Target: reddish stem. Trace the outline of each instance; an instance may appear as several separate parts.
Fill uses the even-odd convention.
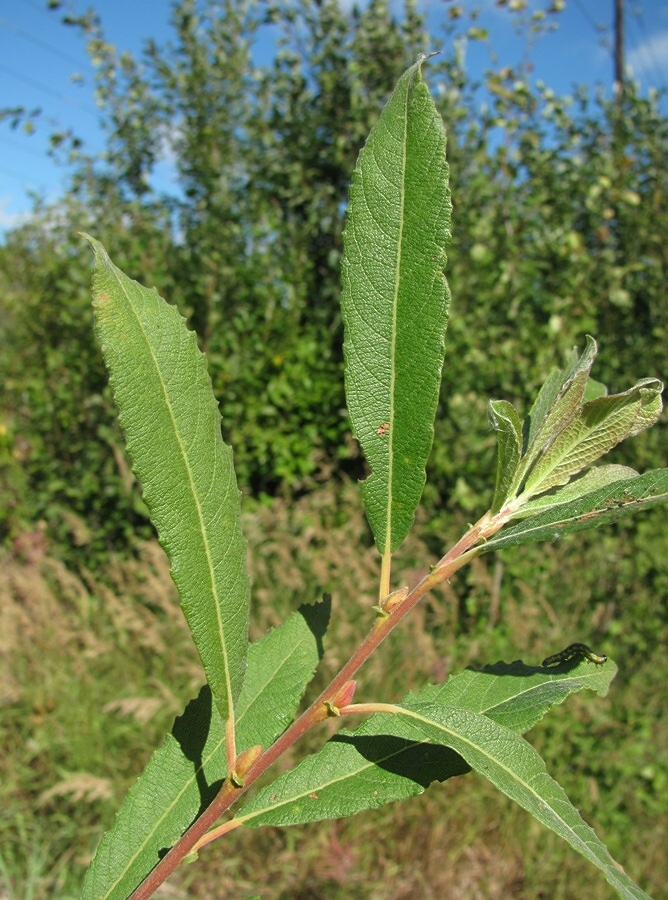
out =
[[[329,685],[302,715],[255,761],[244,775],[243,786],[233,784],[228,777],[216,797],[131,895],[129,900],[147,900],[178,866],[217,820],[280,756],[309,730],[328,717],[337,697],[371,654],[396,626],[430,590],[450,577],[470,559],[473,548],[501,526],[486,515],[462,537],[458,542],[400,603],[376,619],[369,633]]]

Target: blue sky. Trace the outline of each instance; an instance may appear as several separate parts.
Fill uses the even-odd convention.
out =
[[[43,113],[32,136],[11,128],[7,121],[0,122],[0,237],[32,209],[31,193],[37,193],[49,201],[58,199],[67,181],[67,171],[47,156],[48,136],[54,130],[71,128],[84,139],[88,151],[102,150],[103,143],[93,93],[92,69],[77,30],[61,25],[59,12],[48,12],[46,0],[0,0],[0,107],[40,107]],[[569,93],[575,84],[602,85],[609,91],[612,83],[612,30],[613,0],[565,0],[565,8],[558,18],[559,30],[543,38],[531,53],[535,76],[559,94]],[[668,0],[626,0],[626,59],[630,71],[645,93],[651,87],[668,87]],[[151,36],[159,42],[168,37],[171,0],[91,0],[101,17],[107,38],[121,50],[139,51],[143,40]],[[499,65],[513,65],[521,60],[528,47],[514,32],[514,16],[491,0],[421,0],[421,8],[427,11],[429,24],[437,34],[451,7],[458,5],[468,11],[480,9],[479,25],[487,28]],[[467,53],[467,69],[475,78],[490,64],[490,48],[484,45],[470,44]],[[69,0],[63,9],[80,13],[90,4],[81,0]],[[544,9],[550,0],[529,0],[529,9]],[[73,81],[72,75],[81,75],[81,81]]]

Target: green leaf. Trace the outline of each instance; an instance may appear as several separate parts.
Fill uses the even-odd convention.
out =
[[[360,155],[352,182],[344,241],[342,311],[345,329],[345,374],[347,401],[353,428],[372,470],[362,487],[365,508],[380,553],[395,551],[410,529],[425,482],[425,466],[433,440],[433,427],[443,363],[449,294],[443,271],[446,261],[444,247],[450,238],[450,199],[443,124],[421,77],[421,59],[403,75]]]
[[[668,469],[658,469],[627,479],[617,480],[606,486],[585,495],[547,509],[513,525],[508,526],[479,547],[477,552],[483,553],[537,540],[555,540],[565,535],[612,522],[642,509],[668,500]]]
[[[499,432],[499,464],[496,489],[491,510],[492,515],[502,512],[506,520],[526,515],[531,511],[561,505],[624,477],[619,467],[602,467],[565,489],[571,479],[622,440],[639,433],[656,422],[662,411],[662,383],[656,378],[644,378],[626,392],[608,396],[604,386],[590,378],[589,374],[597,353],[596,341],[587,335],[587,344],[582,356],[572,355],[567,373],[554,370],[541,388],[523,428],[525,453],[517,464],[517,416],[510,405],[497,400],[490,405],[492,423]],[[529,502],[531,498],[551,491],[545,503]],[[554,488],[562,488],[562,494]]]
[[[525,439],[524,443],[525,449],[532,447],[535,443],[538,434],[560,391],[564,388],[565,378],[564,372],[559,369],[553,369],[543,384],[533,404],[525,423]]]
[[[257,744],[268,748],[293,721],[298,705],[324,653],[323,641],[329,622],[331,610],[331,596],[324,595],[323,600],[316,604],[304,605],[279,627],[269,632],[250,647],[248,669],[238,704],[238,728],[240,751]]]
[[[401,722],[388,722],[388,730],[396,736],[405,738],[418,737],[452,748],[463,757],[470,766],[485,777],[501,791],[566,841],[579,853],[602,871],[608,881],[623,898],[649,898],[619,867],[595,833],[584,821],[559,784],[548,775],[543,760],[529,743],[509,729],[498,724],[486,716],[466,710],[426,703],[406,710],[395,708]]]
[[[497,434],[498,448],[496,485],[491,510],[493,514],[498,513],[510,495],[512,486],[520,460],[522,451],[522,425],[518,414],[514,407],[509,402],[502,400],[489,402],[489,419]]]
[[[211,386],[204,357],[178,311],[161,299],[155,290],[148,290],[130,279],[114,266],[100,243],[86,235],[94,250],[96,266],[93,287],[96,327],[132,463],[161,542],[170,560],[172,577],[180,593],[181,603],[218,708],[224,720],[233,715],[234,704],[243,683],[248,637],[249,584],[246,569],[246,543],[241,530],[240,502],[230,450],[222,441],[218,408]]]
[[[354,731],[341,731],[330,740],[317,755],[310,757],[257,793],[236,816],[248,826],[301,824],[326,818],[343,817],[422,793],[430,783],[466,773],[470,769],[460,756],[443,746],[432,746],[424,740],[409,740],[389,730],[387,716],[375,715]],[[402,706],[421,706],[426,702],[466,708],[520,731],[530,729],[554,705],[562,702],[570,694],[589,687],[604,696],[617,669],[610,660],[603,667],[582,663],[565,673],[548,673],[543,668],[527,666],[520,662],[511,664],[499,663],[480,672],[467,671],[451,678],[441,685],[430,685],[407,697]]]
[[[597,381],[590,376],[587,381],[582,401],[587,402],[599,398],[608,394],[607,387],[603,384]]]
[[[519,734],[523,733],[534,727],[550,709],[563,702],[571,695],[586,689],[605,697],[618,668],[611,659],[602,665],[594,665],[583,659],[564,672],[548,672],[541,666],[532,666],[518,660],[512,663],[499,662],[484,667],[482,671],[468,669],[448,679],[443,685],[429,686],[413,696],[409,694],[401,705],[409,707],[414,703],[432,702],[444,706],[464,708],[484,715]]]
[[[171,847],[214,798],[227,774],[225,738],[225,723],[212,703],[210,690],[207,685],[176,721],[172,732],[154,753],[143,772],[129,792],[112,828],[105,834],[86,876],[82,900],[98,900],[103,897],[121,900],[129,895],[161,859],[161,851]],[[323,653],[323,639],[329,620],[330,604],[327,600],[313,606],[304,606],[277,629],[269,632],[249,647],[247,675],[237,705],[237,744],[240,752],[259,743],[266,748],[280,735],[290,721]]]
[[[363,810],[377,808],[385,804],[421,794],[434,781],[442,781],[469,771],[469,766],[458,754],[443,746],[431,746],[425,741],[395,736],[387,726],[387,717],[374,716],[353,732],[342,730],[332,737],[318,753],[310,756],[254,795],[236,818],[247,827],[296,825],[328,819],[349,817]]]
[[[664,387],[658,379],[648,378],[640,381],[632,388],[620,394],[599,397],[584,404],[561,431],[541,453],[527,477],[523,492],[528,497],[564,484],[575,474],[607,452],[618,443],[652,425],[662,412],[661,393]]]
[[[584,474],[565,485],[554,489],[535,498],[525,503],[513,514],[512,519],[523,518],[554,506],[558,506],[585,496],[594,491],[619,481],[638,478],[639,473],[630,467],[616,464],[610,464],[590,468]]]
[[[526,445],[527,449],[523,462],[521,480],[538,455],[549,446],[560,432],[571,420],[577,411],[583,399],[589,377],[589,373],[597,355],[597,343],[591,336],[587,335],[585,349],[579,358],[574,350],[566,373],[556,369],[552,372],[541,389],[529,414]]]

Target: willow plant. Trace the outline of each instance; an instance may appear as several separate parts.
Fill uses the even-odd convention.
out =
[[[647,897],[615,862],[522,735],[566,696],[586,688],[604,696],[617,670],[614,662],[578,643],[536,665],[500,663],[451,675],[444,683],[414,688],[399,704],[355,695],[355,673],[425,595],[477,556],[526,542],[548,540],[615,520],[668,498],[668,469],[639,474],[626,466],[593,464],[621,440],[651,426],[661,413],[661,382],[646,377],[624,392],[611,395],[589,376],[598,349],[593,339],[548,377],[524,421],[509,401],[490,401],[490,421],[498,436],[498,465],[491,505],[413,588],[393,584],[391,560],[411,529],[424,486],[443,367],[450,298],[444,274],[451,213],[445,130],[422,77],[423,57],[403,74],[360,155],[351,185],[342,270],[346,397],[353,430],[371,470],[361,487],[363,502],[381,560],[378,596],[369,602],[370,629],[333,680],[301,715],[296,712],[321,658],[330,612],[329,598],[303,608],[253,644],[248,641],[250,587],[232,452],[222,441],[218,408],[197,339],[176,309],[120,272],[97,241],[88,237],[95,253],[94,304],[96,327],[135,472],[170,566],[207,681],[147,764],[98,849],[85,880],[83,898],[148,898],[185,858],[235,829],[290,825],[346,816],[423,792],[428,785],[475,769],[598,868],[622,897]],[[342,728],[317,751],[248,796],[246,791],[307,733],[331,718],[354,721],[352,731]]]

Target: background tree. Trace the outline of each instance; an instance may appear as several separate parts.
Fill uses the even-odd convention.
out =
[[[344,16],[338,2],[179,2],[172,6],[173,40],[164,47],[150,41],[139,58],[111,47],[93,13],[72,22],[88,40],[107,143],[103,159],[87,158],[76,145],[70,194],[54,206],[37,206],[32,220],[10,232],[0,251],[0,368],[4,376],[0,441],[0,535],[15,554],[25,533],[39,530],[71,568],[127,572],[113,552],[131,556],[150,529],[126,459],[90,324],[88,257],[75,232],[94,231],[124,271],[178,304],[197,332],[208,361],[257,545],[255,595],[261,608],[266,585],[279,583],[282,553],[303,561],[312,542],[338,539],[325,572],[303,569],[298,582],[284,585],[285,603],[345,577],[364,583],[365,570],[340,571],[347,543],[370,540],[347,500],[347,477],[364,474],[343,411],[339,297],[341,236],[348,184],[359,149],[398,77],[421,50],[437,46],[414,4],[371,3]],[[464,19],[445,22],[442,55],[432,60],[426,75],[447,125],[454,207],[448,274],[453,304],[441,404],[424,505],[421,539],[440,543],[490,502],[481,494],[494,466],[494,435],[487,422],[487,398],[505,398],[524,410],[546,372],[590,332],[602,348],[594,375],[615,391],[639,371],[665,378],[667,182],[668,131],[658,100],[627,85],[622,107],[579,90],[566,99],[530,82],[527,65],[492,69],[485,78],[486,102],[463,70],[456,34]],[[661,870],[649,851],[662,845],[666,771],[659,761],[631,767],[629,759],[645,760],[648,742],[662,742],[659,702],[665,671],[668,527],[659,511],[640,518],[573,554],[572,546],[556,544],[540,557],[530,548],[476,567],[448,593],[448,603],[425,607],[423,632],[408,638],[431,646],[440,672],[454,652],[475,663],[476,648],[510,659],[529,648],[538,658],[571,639],[586,639],[614,654],[626,673],[613,695],[611,718],[626,725],[621,735],[604,721],[581,728],[577,715],[545,731],[543,755],[571,754],[574,779],[593,778],[616,802],[591,802],[603,827],[622,835],[618,815],[651,821],[638,849],[649,873]],[[615,460],[643,470],[665,465],[666,417],[654,429],[615,451]],[[154,188],[156,166],[168,158],[177,174],[176,189],[166,197]],[[587,742],[600,743],[612,767],[604,773],[591,770]],[[119,652],[126,663],[137,639],[137,670],[145,668],[140,626]],[[23,747],[32,706],[7,739]],[[572,630],[564,641],[550,609],[558,604]],[[640,720],[640,711],[653,711],[653,733]],[[68,686],[41,672],[35,683]],[[65,754],[60,767],[86,768]],[[485,41],[474,20],[462,28]],[[141,610],[160,606],[152,594]],[[338,491],[319,484],[331,475]],[[40,644],[25,640],[20,655]],[[398,646],[396,666],[406,664]]]

